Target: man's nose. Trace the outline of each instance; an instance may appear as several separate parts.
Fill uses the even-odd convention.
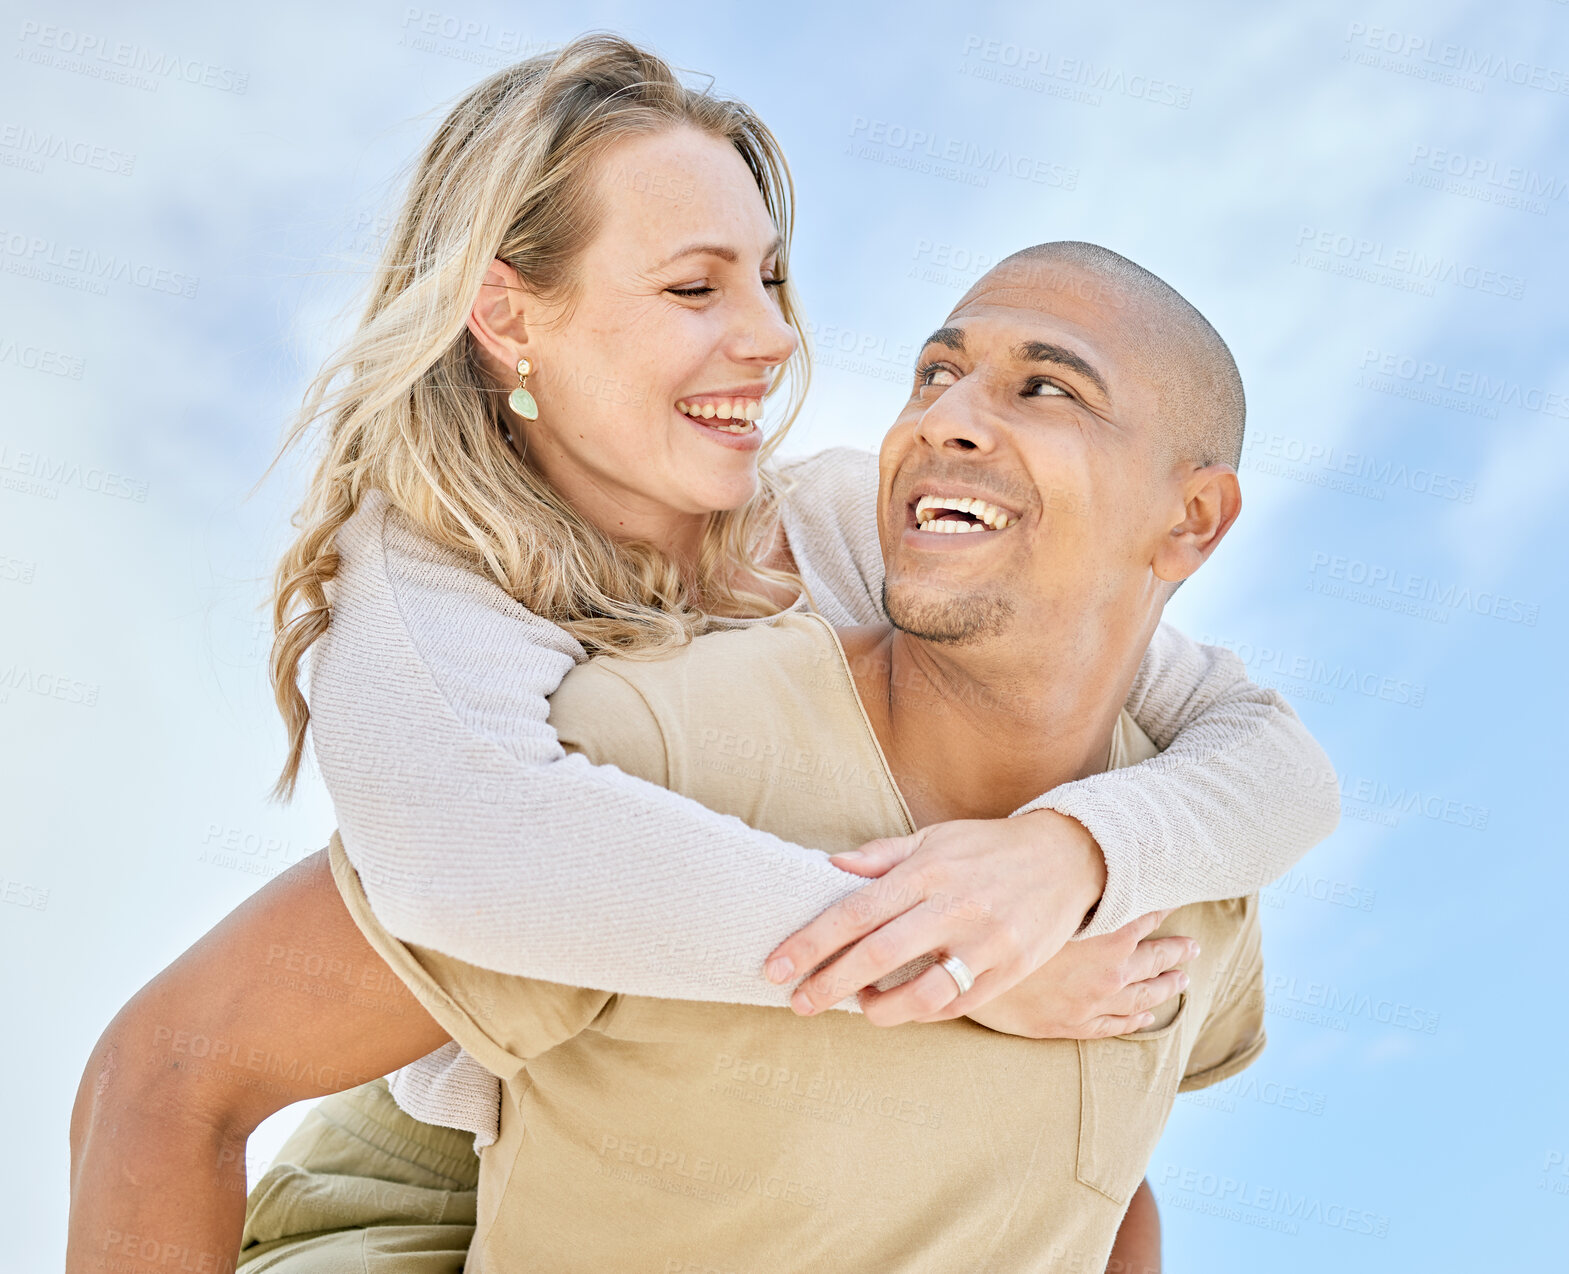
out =
[[[972,452],[990,455],[996,448],[998,439],[995,426],[989,421],[980,386],[968,377],[942,392],[922,414],[917,423],[915,433],[917,440],[944,452]]]

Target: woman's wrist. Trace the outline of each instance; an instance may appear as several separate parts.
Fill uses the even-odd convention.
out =
[[[1107,874],[1105,858],[1097,840],[1085,825],[1074,818],[1054,810],[1036,809],[1014,817],[1038,820],[1045,830],[1044,841],[1059,860],[1062,871],[1062,887],[1066,896],[1073,901],[1076,912],[1082,914],[1080,931],[1090,922],[1105,891]],[[1051,824],[1045,824],[1046,819],[1056,820]]]

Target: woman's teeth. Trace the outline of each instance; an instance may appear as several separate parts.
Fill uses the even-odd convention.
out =
[[[917,530],[936,533],[966,533],[1005,529],[1013,519],[1005,511],[980,499],[922,496],[917,500],[916,511]],[[968,514],[975,522],[939,517],[944,510]]]
[[[752,431],[762,415],[761,400],[748,398],[713,398],[700,403],[681,400],[676,404],[677,410],[690,417],[702,421],[711,428],[732,433],[744,433]],[[714,421],[731,423],[708,423]]]

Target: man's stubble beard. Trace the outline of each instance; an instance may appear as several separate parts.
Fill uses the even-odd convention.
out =
[[[1014,612],[1013,601],[1008,597],[973,594],[952,594],[945,600],[928,595],[907,596],[907,590],[896,588],[891,590],[885,577],[881,599],[884,613],[894,628],[918,639],[941,644],[961,645],[1000,635],[1006,630]]]

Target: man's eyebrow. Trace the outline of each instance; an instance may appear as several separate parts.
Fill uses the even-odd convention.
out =
[[[734,264],[739,258],[739,254],[734,247],[722,244],[700,243],[682,248],[658,264],[654,269],[660,269],[687,256],[702,254],[715,256]],[[776,254],[782,246],[782,236],[776,236],[774,240],[767,246],[763,254],[764,259]]]
[[[955,327],[943,327],[938,329],[926,338],[922,347],[932,344],[940,344],[956,352],[961,353],[965,351],[965,339],[963,329]]]
[[[1046,342],[1024,341],[1013,348],[1014,357],[1020,361],[1054,363],[1078,372],[1089,380],[1109,399],[1111,396],[1104,380],[1092,365],[1079,355],[1061,346]]]

